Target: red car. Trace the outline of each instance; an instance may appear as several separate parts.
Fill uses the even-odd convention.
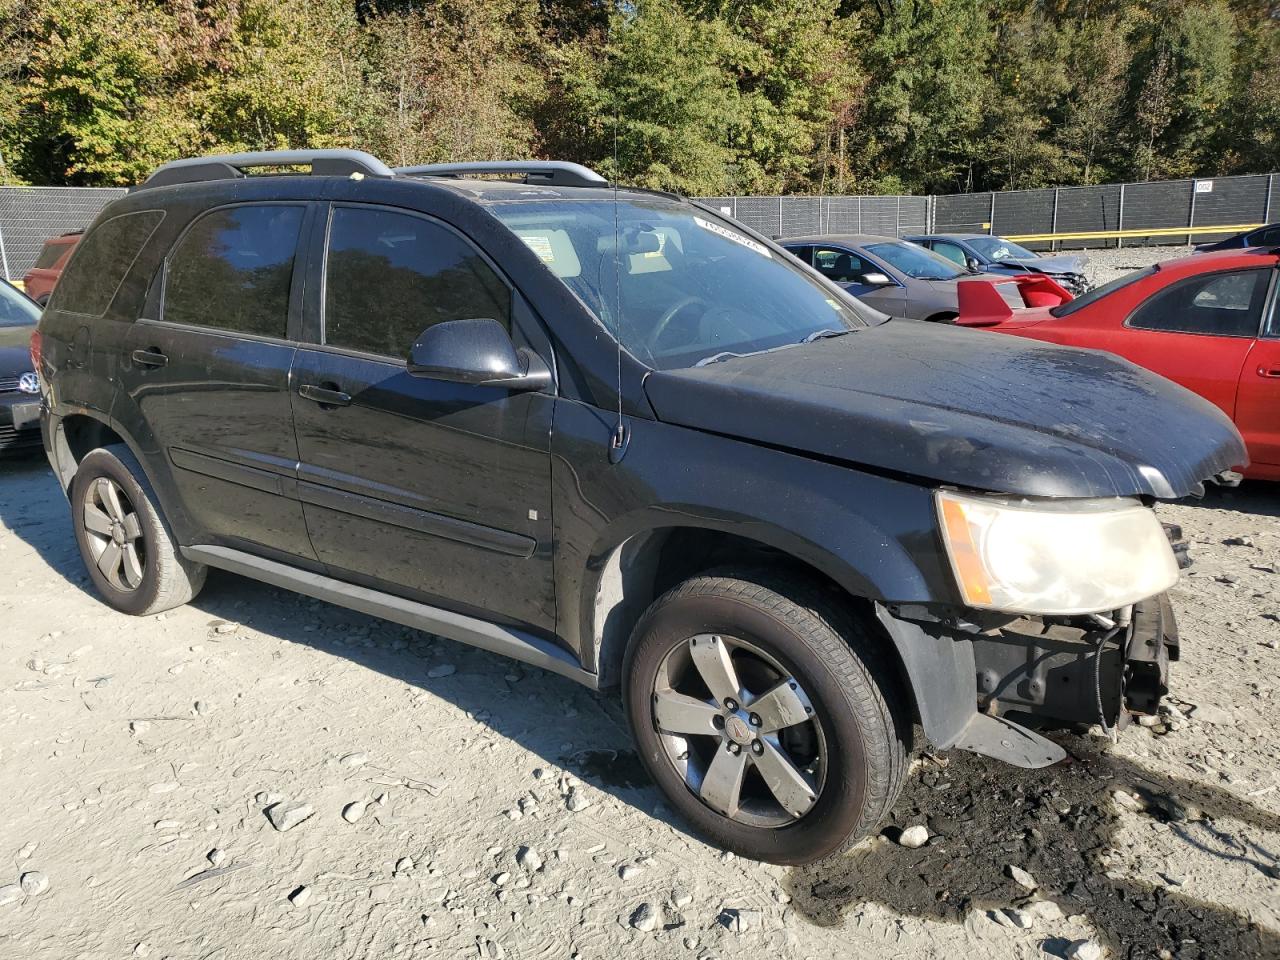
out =
[[[83,231],[75,231],[45,240],[44,245],[34,265],[26,274],[23,279],[24,292],[43,307],[47,304],[49,297],[73,251],[81,238]]]
[[[1246,477],[1280,481],[1280,279],[1280,249],[1254,249],[1200,254],[1141,269],[1059,305],[1011,311],[991,284],[977,284],[961,298],[957,323],[1060,344],[1101,349],[1113,352],[1188,388],[1216,404],[1230,416],[1245,439],[1252,464],[1242,470]]]

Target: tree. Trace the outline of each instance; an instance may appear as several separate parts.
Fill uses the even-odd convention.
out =
[[[36,183],[59,182],[79,184],[134,182],[174,150],[174,130],[186,125],[154,91],[165,69],[160,53],[166,33],[161,13],[124,0],[46,0],[25,9],[25,27],[18,38],[28,41],[29,56],[17,95],[10,163],[20,175]]]
[[[739,106],[739,91],[724,66],[735,58],[734,41],[722,21],[703,22],[690,16],[673,0],[644,0],[636,9],[614,14],[602,59],[579,46],[562,52],[557,63],[557,89],[566,100],[565,125],[580,135],[582,152],[593,159],[607,176],[643,186],[702,194],[722,194],[733,179],[729,129]]]
[[[730,125],[730,142],[738,156],[734,192],[808,191],[823,184],[827,172],[839,162],[831,149],[836,117],[846,115],[863,80],[851,49],[853,38],[852,23],[837,16],[837,0],[754,0],[738,7],[729,21],[736,42],[731,46],[737,57],[730,65],[738,90],[737,108]]]
[[[369,69],[364,107],[375,115],[368,141],[373,149],[400,164],[521,157],[536,153],[540,138],[531,113],[543,98],[546,82],[538,64],[539,44],[537,25],[528,7],[517,0],[445,0],[439,3],[385,14],[367,21]]]
[[[855,118],[860,170],[879,189],[925,191],[964,188],[982,124],[981,105],[986,102],[991,79],[985,69],[995,37],[984,3],[974,0],[880,0],[861,35],[863,65],[869,76],[863,109]]]
[[[1232,48],[1235,32],[1234,17],[1223,0],[1185,3],[1180,0],[1157,0],[1147,13],[1137,40],[1144,52],[1136,59],[1131,89],[1138,91],[1133,104],[1135,126],[1133,171],[1144,179],[1223,172],[1213,144],[1225,119],[1224,108],[1231,98]]]
[[[0,0],[0,180],[53,184],[128,184],[173,156],[241,149],[340,146],[365,147],[395,163],[549,155],[596,165],[622,181],[689,192],[948,191],[1100,182],[1125,177],[1193,176],[1270,171],[1280,165],[1280,0],[632,0],[628,2],[485,0]]]
[[[1071,181],[1083,184],[1101,183],[1113,178],[1113,170],[1117,164],[1115,131],[1121,127],[1125,104],[1126,81],[1132,62],[1130,39],[1131,24],[1127,16],[1113,14],[1088,20],[1067,34],[1070,41],[1066,58],[1066,71],[1072,82],[1061,125],[1055,139],[1062,151]]]

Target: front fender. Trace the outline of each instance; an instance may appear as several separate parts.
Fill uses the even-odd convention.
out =
[[[756,444],[648,420],[630,419],[631,439],[625,456],[617,465],[609,462],[608,451],[614,416],[585,405],[561,401],[556,412],[552,471],[556,541],[555,574],[559,613],[558,633],[591,665],[601,626],[593,622],[601,576],[620,545],[650,532],[678,526],[724,531],[781,551],[822,572],[853,596],[890,603],[950,603],[958,601],[936,530],[931,488]]]

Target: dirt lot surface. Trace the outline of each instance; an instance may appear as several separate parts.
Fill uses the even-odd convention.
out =
[[[838,864],[792,871],[727,857],[686,832],[639,770],[617,701],[547,673],[230,575],[215,574],[193,605],[143,620],[113,613],[93,596],[74,545],[66,503],[41,459],[0,464],[0,958],[383,958],[908,958],[1089,956],[1211,958],[1280,957],[1280,679],[1280,489],[1262,484],[1160,509],[1164,518],[1183,524],[1197,562],[1174,593],[1184,637],[1171,708],[1156,726],[1129,726],[1114,745],[1100,736],[1060,737],[1072,759],[1048,771],[1024,772],[968,755],[920,756],[890,827]],[[930,842],[915,850],[895,842],[905,826],[926,826]],[[264,811],[306,818],[281,832]]]
[[[1186,246],[1134,246],[1117,249],[1097,249],[1078,251],[1065,251],[1085,254],[1089,260],[1084,272],[1095,285],[1101,285],[1133,270],[1143,268],[1152,264],[1185,256],[1191,254],[1193,248]]]

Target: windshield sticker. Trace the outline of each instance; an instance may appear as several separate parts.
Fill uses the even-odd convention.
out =
[[[747,237],[725,227],[704,220],[698,217],[694,217],[694,221],[698,226],[754,251],[770,259],[772,254],[765,246]]]
[[[546,236],[534,235],[520,235],[521,240],[545,263],[554,263],[555,257],[550,238]]]

